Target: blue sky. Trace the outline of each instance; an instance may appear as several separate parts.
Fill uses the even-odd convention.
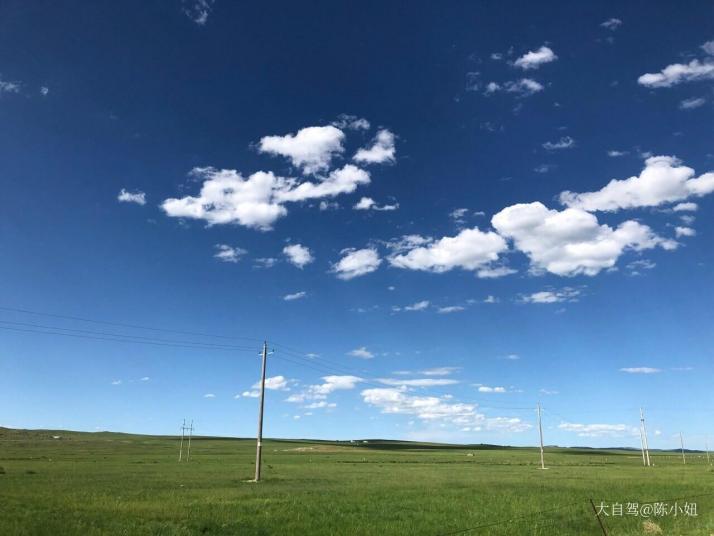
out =
[[[648,2],[538,5],[475,3],[337,6],[332,3],[251,5],[207,0],[196,2],[93,3],[74,6],[5,1],[0,9],[0,171],[3,205],[0,215],[0,425],[176,434],[182,418],[194,419],[197,434],[254,435],[259,346],[264,338],[275,351],[269,358],[266,436],[352,439],[370,437],[525,445],[537,442],[534,406],[543,403],[545,443],[639,446],[639,406],[646,407],[651,447],[675,447],[681,429],[689,446],[703,448],[712,404],[712,208],[714,188],[714,29],[711,3],[673,4]]]

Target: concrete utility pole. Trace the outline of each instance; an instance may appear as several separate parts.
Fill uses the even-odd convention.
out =
[[[545,469],[544,460],[543,434],[542,430],[541,415],[541,405],[539,401],[537,407],[538,420],[538,424],[540,440],[540,453],[541,469]]]
[[[646,428],[643,410],[644,409],[640,408],[641,422],[641,427],[643,438],[643,444],[644,452],[646,459],[646,466],[651,466]]]
[[[180,450],[179,455],[179,460],[177,461],[181,462],[182,460],[182,450],[184,438],[185,426],[185,419],[184,419],[181,426]]]
[[[190,427],[188,428],[189,432],[188,442],[187,453],[187,461],[191,460],[190,459],[191,442],[193,429],[193,420],[191,420]]]
[[[680,441],[683,464],[686,464],[686,458],[684,450],[682,433],[680,431]]]
[[[264,404],[265,382],[266,375],[267,349],[267,341],[263,343],[262,354],[262,366],[260,392],[259,413],[258,423],[257,442],[256,456],[255,479],[256,483],[260,481],[261,473],[262,436]]]
[[[643,466],[647,467],[645,452],[644,438],[642,422],[641,420],[640,431],[639,429],[640,434],[641,444],[641,452],[642,456]]]

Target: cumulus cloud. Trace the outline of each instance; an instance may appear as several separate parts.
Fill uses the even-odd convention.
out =
[[[515,66],[524,70],[538,69],[541,65],[557,60],[557,57],[553,51],[547,46],[542,46],[537,50],[528,52],[514,61],[514,66]]]
[[[477,227],[470,229],[464,229],[457,235],[453,237],[444,237],[438,240],[429,239],[416,235],[404,236],[398,244],[397,252],[388,258],[392,266],[405,269],[427,271],[442,273],[457,268],[468,270],[486,270],[490,268],[492,263],[498,260],[500,254],[508,250],[506,242],[502,237],[491,231],[483,232]]]
[[[514,81],[508,81],[502,84],[491,82],[487,84],[485,91],[486,96],[499,92],[503,92],[515,94],[516,96],[523,97],[530,96],[543,90],[544,86],[535,80],[528,78],[524,78]]]
[[[307,296],[307,292],[303,291],[299,291],[299,292],[288,294],[284,296],[283,295],[283,300],[286,301],[292,301],[301,299]]]
[[[564,422],[558,425],[559,429],[569,432],[573,432],[582,437],[620,437],[640,434],[638,428],[622,424],[585,424]]]
[[[365,389],[361,393],[364,403],[379,408],[382,413],[413,416],[427,423],[439,423],[450,424],[461,429],[467,428],[471,431],[479,431],[485,428],[490,430],[514,432],[523,432],[533,427],[517,418],[501,417],[488,418],[477,410],[477,405],[456,402],[452,402],[450,396],[446,395],[441,397],[429,396],[417,396],[408,393],[406,386],[396,387]]]
[[[336,121],[331,124],[340,129],[359,130],[368,130],[370,127],[370,122],[366,119],[358,117],[354,115],[345,114],[341,114]]]
[[[443,378],[428,378],[406,379],[382,378],[384,379],[379,379],[379,382],[389,386],[421,387],[430,387],[451,385],[458,384],[458,380]]]
[[[505,393],[506,391],[505,387],[497,386],[493,387],[484,385],[480,385],[477,390],[481,393]]]
[[[207,393],[203,395],[205,397],[203,398],[212,399],[216,397],[216,395],[212,393],[211,393]]]
[[[661,372],[661,369],[650,367],[626,367],[624,368],[618,369],[622,372],[633,374],[653,374]]]
[[[592,276],[604,269],[613,267],[620,256],[627,250],[640,251],[660,246],[666,249],[676,249],[676,242],[659,237],[647,226],[631,220],[625,222],[614,228],[599,223],[594,215],[580,209],[570,208],[560,211],[549,209],[539,202],[525,204],[516,204],[502,210],[492,217],[492,225],[503,236],[513,240],[516,248],[526,254],[531,262],[531,270],[536,273],[544,271],[563,276],[572,276],[582,274]]]
[[[609,30],[613,31],[617,29],[623,24],[622,20],[621,20],[617,18],[611,18],[607,20],[600,24],[600,26]]]
[[[607,150],[607,155],[612,158],[615,158],[627,155],[629,153],[628,151],[614,150]]]
[[[186,16],[199,26],[203,26],[205,25],[212,10],[215,0],[183,0],[183,11]]]
[[[355,210],[365,210],[388,211],[393,211],[399,209],[399,204],[397,203],[390,205],[386,204],[379,206],[372,198],[368,197],[362,197],[359,202],[354,205],[353,208]]]
[[[277,375],[279,376],[267,377],[265,381],[265,389],[270,390],[276,390],[285,391],[289,390],[289,384],[294,382],[288,379],[281,375]],[[253,389],[260,389],[260,382],[256,382],[253,386]]]
[[[573,302],[578,301],[581,291],[577,289],[569,287],[566,287],[559,290],[551,290],[535,292],[529,295],[521,296],[520,301],[524,303],[546,304],[550,303],[569,302]]]
[[[259,151],[265,153],[287,157],[293,165],[301,169],[305,175],[327,170],[334,156],[343,152],[344,148],[342,144],[345,136],[341,129],[331,125],[320,127],[316,126],[303,128],[295,134],[289,134],[282,136],[264,136],[259,143]]]
[[[312,263],[314,260],[311,250],[307,247],[300,244],[292,244],[294,245],[289,245],[283,248],[283,252],[286,256],[291,264],[301,269],[308,264]]]
[[[375,357],[373,353],[368,350],[364,345],[355,349],[347,353],[350,356],[355,357],[363,359],[371,359]]]
[[[369,173],[352,165],[345,165],[343,168],[331,171],[327,177],[319,177],[317,182],[308,181],[300,182],[292,178],[279,177],[270,172],[259,171],[245,178],[235,170],[220,170],[210,167],[193,169],[190,175],[203,181],[199,195],[165,199],[161,206],[168,216],[204,220],[208,225],[229,224],[233,223],[261,230],[270,230],[275,221],[287,214],[286,203],[333,197],[338,195],[352,192],[359,186],[370,182]]]
[[[356,162],[365,163],[393,163],[395,159],[395,135],[387,129],[383,129],[378,131],[372,146],[368,148],[362,148],[357,151],[353,158]]]
[[[683,200],[692,196],[701,197],[714,191],[714,172],[709,172],[696,177],[694,169],[684,166],[675,156],[651,156],[645,160],[645,166],[640,175],[621,180],[613,179],[604,187],[598,191],[583,193],[574,193],[566,190],[560,194],[560,202],[569,207],[590,211],[616,211],[622,209],[642,207],[652,207]]]
[[[125,190],[127,189],[122,188],[117,196],[117,200],[120,202],[134,203],[142,206],[146,204],[146,196],[145,192],[139,191],[132,192]]]
[[[698,207],[697,203],[691,202],[682,202],[684,203],[679,203],[672,208],[673,212],[692,211],[697,211]]]
[[[545,142],[542,146],[547,150],[551,151],[572,148],[575,146],[575,141],[572,137],[568,136],[564,136],[555,142]]]
[[[710,57],[703,60],[695,59],[686,64],[678,63],[669,65],[657,73],[648,73],[643,75],[638,78],[638,83],[646,87],[653,88],[662,88],[671,87],[686,82],[705,80],[714,78],[714,61]],[[712,42],[707,42],[701,47],[705,52],[711,56]]]
[[[410,305],[403,307],[403,311],[423,311],[428,308],[430,304],[430,300],[422,300]]]
[[[331,270],[339,279],[348,280],[376,271],[383,261],[376,250],[372,248],[356,249],[349,248],[341,251],[344,256],[337,262],[333,264]]]
[[[702,97],[697,98],[691,98],[683,100],[679,103],[679,108],[685,110],[689,110],[698,108],[702,106],[706,103],[706,99]]]
[[[696,235],[696,231],[693,229],[689,227],[678,226],[676,227],[675,228],[675,233],[677,237],[691,237]]]
[[[0,78],[0,94],[5,93],[20,93],[21,84],[18,82],[6,81]]]
[[[322,377],[323,383],[308,386],[304,391],[289,396],[285,401],[296,403],[304,403],[311,400],[324,400],[331,394],[336,391],[343,390],[350,390],[356,387],[356,385],[364,380],[360,377],[349,375],[331,375]],[[319,407],[327,407],[330,405],[326,403],[325,405]]]
[[[215,247],[217,251],[214,255],[214,257],[222,262],[234,263],[238,263],[241,257],[247,253],[247,250],[237,247],[233,247],[229,245],[225,244],[216,244]]]
[[[446,307],[441,307],[437,309],[437,313],[442,314],[448,314],[465,311],[465,307],[461,306],[444,306]]]

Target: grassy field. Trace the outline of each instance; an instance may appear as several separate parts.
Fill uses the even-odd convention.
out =
[[[254,471],[254,441],[194,437],[191,462],[177,464],[178,442],[173,438],[97,433],[22,431],[0,429],[0,535],[124,534],[329,535],[453,534],[602,535],[589,501],[624,504],[622,516],[603,517],[609,535],[658,534],[714,534],[714,472],[703,455],[690,454],[686,467],[675,454],[654,453],[655,468],[643,469],[638,452],[565,449],[547,449],[547,471],[539,470],[536,449],[502,449],[378,441],[357,444],[302,441],[265,441],[263,483],[247,483]],[[651,518],[626,514],[627,503],[667,502],[672,504],[697,503],[697,517],[678,512]]]

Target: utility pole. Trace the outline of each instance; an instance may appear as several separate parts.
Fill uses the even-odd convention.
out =
[[[642,456],[643,466],[647,466],[645,453],[644,436],[643,431],[642,420],[641,420],[639,433],[640,431],[641,447],[641,452]]]
[[[191,441],[193,429],[193,420],[191,420],[190,427],[188,428],[189,432],[188,442],[187,453],[187,461],[191,460],[190,459]]]
[[[681,452],[682,454],[683,464],[687,465],[686,464],[686,458],[684,450],[682,433],[681,432],[679,433],[680,437]]]
[[[711,465],[710,459],[710,455],[708,443],[708,436],[706,436],[705,439],[705,446],[707,457],[707,461],[708,465]]]
[[[538,424],[540,440],[540,453],[541,469],[545,469],[544,460],[543,434],[542,430],[541,413],[541,405],[538,401],[537,410],[538,420]]]
[[[180,450],[179,455],[179,460],[177,461],[181,462],[182,460],[182,450],[184,438],[185,426],[185,419],[184,419],[181,426]]]
[[[646,428],[643,410],[644,409],[640,408],[641,422],[641,426],[643,438],[644,453],[646,457],[646,465],[651,466],[648,443]]]
[[[262,350],[262,366],[260,392],[259,410],[256,457],[255,478],[255,482],[259,482],[261,475],[262,434],[263,424],[264,400],[265,389],[266,367],[267,357],[268,353],[267,348],[267,341],[265,341]]]

